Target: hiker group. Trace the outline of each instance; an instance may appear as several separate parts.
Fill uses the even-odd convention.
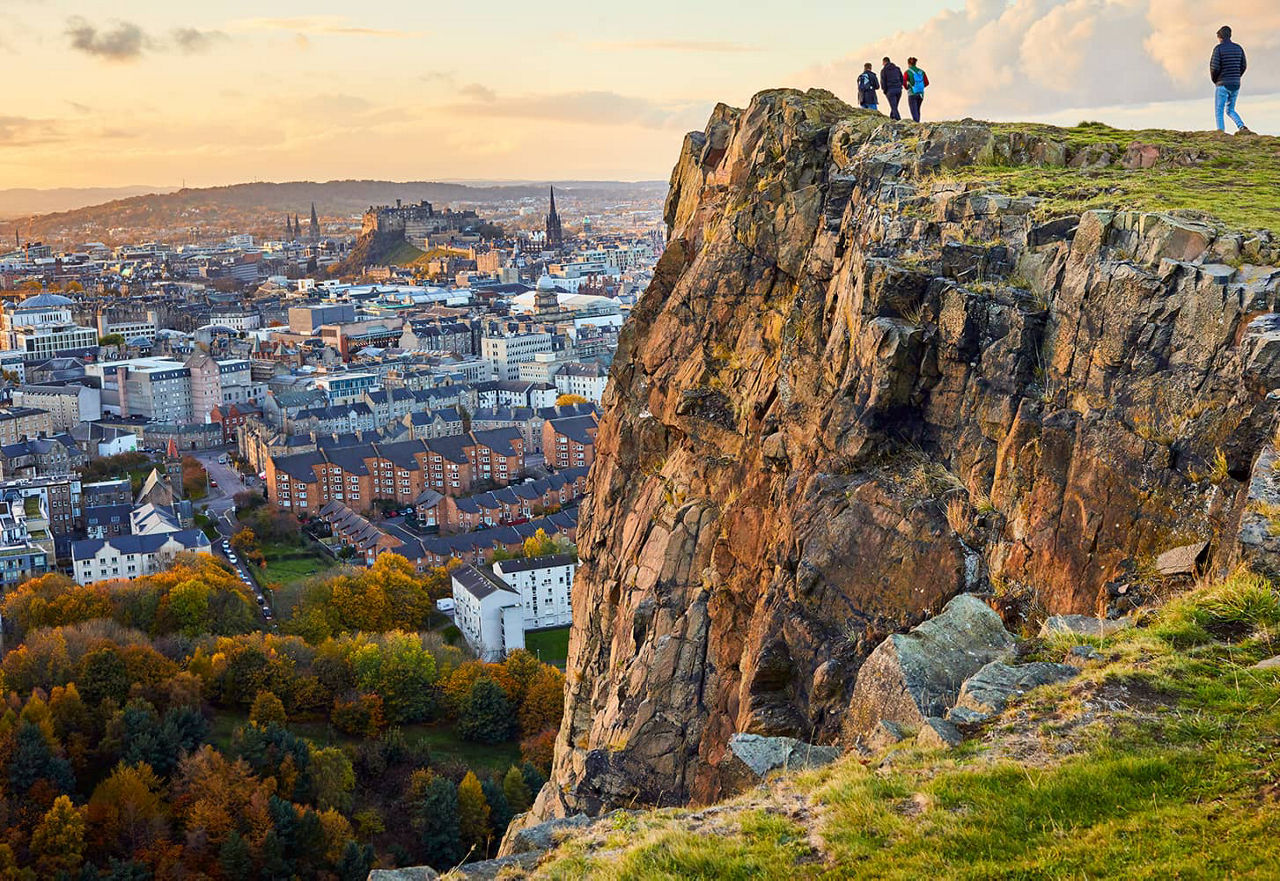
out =
[[[885,56],[879,75],[874,71],[872,63],[867,62],[857,81],[858,100],[861,108],[879,111],[878,93],[882,92],[888,101],[891,120],[901,120],[899,105],[903,92],[907,94],[910,113],[914,122],[920,122],[925,91],[929,84],[928,76],[918,65],[918,59],[910,56],[905,72]],[[1231,118],[1242,135],[1251,133],[1237,112],[1236,107],[1242,80],[1247,68],[1247,60],[1243,48],[1232,40],[1232,27],[1224,26],[1217,31],[1218,44],[1213,51],[1210,62],[1210,76],[1215,88],[1215,123],[1218,131],[1225,131],[1225,118]]]
[[[908,57],[908,67],[905,72],[885,56],[879,76],[874,72],[872,63],[867,62],[857,82],[860,106],[864,109],[878,110],[877,93],[883,91],[890,108],[890,119],[901,120],[899,106],[903,93],[907,94],[910,113],[914,122],[920,122],[925,91],[929,84],[928,76],[918,65],[918,58]]]

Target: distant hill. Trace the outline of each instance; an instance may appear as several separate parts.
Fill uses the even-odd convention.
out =
[[[135,196],[71,210],[0,222],[0,241],[11,239],[16,225],[25,239],[71,244],[93,241],[115,243],[155,238],[178,242],[226,232],[244,232],[265,235],[279,234],[286,214],[297,214],[305,223],[313,201],[322,218],[351,218],[372,205],[392,204],[397,198],[410,203],[425,199],[442,208],[450,203],[474,205],[545,195],[547,182],[476,186],[438,182],[399,182],[364,180],[323,182],[256,183]],[[567,181],[554,183],[570,199],[576,196],[663,201],[667,187],[666,182],[609,182]]]
[[[143,186],[121,187],[60,188],[48,189],[18,188],[0,189],[0,219],[9,219],[56,212],[69,211],[110,201],[143,195],[168,193],[178,189],[173,187]]]

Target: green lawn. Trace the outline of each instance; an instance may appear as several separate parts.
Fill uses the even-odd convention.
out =
[[[512,765],[519,765],[522,761],[518,745],[514,743],[502,743],[494,745],[476,744],[461,740],[450,725],[438,724],[411,724],[400,727],[407,740],[425,742],[430,750],[434,762],[458,761],[479,772],[503,771]],[[355,746],[363,739],[340,733],[325,720],[300,720],[287,724],[290,731],[321,746]],[[229,750],[235,729],[249,723],[246,714],[217,710],[214,715],[210,739],[220,749]]]
[[[286,588],[298,584],[314,576],[327,576],[335,573],[340,567],[333,559],[309,546],[300,544],[276,543],[262,542],[261,547],[267,563],[266,569],[259,574],[263,582],[277,582]]]
[[[544,662],[557,665],[563,669],[567,656],[570,627],[566,627],[526,632],[525,637],[526,649]]]

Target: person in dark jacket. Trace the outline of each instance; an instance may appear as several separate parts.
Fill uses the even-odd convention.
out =
[[[868,61],[864,66],[864,70],[860,75],[857,82],[859,104],[862,109],[878,110],[877,94],[880,88],[880,83],[872,69],[872,64]]]
[[[1247,67],[1247,60],[1243,48],[1232,41],[1232,28],[1224,26],[1216,33],[1219,41],[1211,56],[1210,75],[1215,87],[1215,112],[1217,131],[1225,131],[1224,113],[1238,126],[1238,133],[1250,133],[1236,110],[1236,103],[1241,86],[1241,81]]]
[[[881,86],[890,107],[890,119],[900,120],[899,104],[903,89],[903,74],[900,68],[891,62],[890,57],[884,57],[880,80]]]

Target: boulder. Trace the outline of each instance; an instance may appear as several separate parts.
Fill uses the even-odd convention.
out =
[[[589,825],[594,821],[583,813],[567,817],[554,819],[531,826],[520,828],[516,818],[512,825],[513,831],[504,837],[499,850],[499,856],[504,857],[530,853],[541,853],[556,847],[563,838],[570,832]]]
[[[887,720],[881,720],[865,739],[865,745],[872,750],[883,749],[901,742],[910,736],[910,731],[897,723]]]
[[[1048,618],[1041,627],[1039,635],[1044,637],[1058,633],[1068,633],[1101,638],[1132,626],[1132,622],[1126,619],[1111,620],[1081,615],[1061,615]]]
[[[762,778],[774,770],[799,770],[822,766],[835,761],[841,754],[839,747],[814,745],[789,737],[768,737],[752,734],[736,733],[729,738],[728,745],[729,751],[757,777]]]
[[[1021,695],[1034,688],[1072,678],[1080,672],[1078,668],[1067,664],[1038,662],[1015,666],[996,661],[985,666],[963,684],[957,701],[949,716],[954,722],[973,723],[983,721],[1002,712],[1010,698]]]
[[[435,870],[427,866],[419,866],[394,869],[374,869],[369,873],[367,881],[434,881],[440,877]]]
[[[894,634],[879,645],[859,670],[848,713],[846,735],[864,742],[883,720],[919,729],[929,717],[942,717],[953,705],[964,681],[990,663],[1007,655],[1014,648],[1015,638],[1006,631],[998,614],[975,596],[963,594],[952,599],[940,614],[904,634]]]
[[[454,869],[442,877],[450,881],[495,881],[499,878],[516,877],[525,877],[524,871],[534,869],[542,857],[542,852],[529,852],[477,862],[465,864]]]
[[[1072,647],[1067,653],[1064,663],[1075,666],[1080,667],[1090,661],[1100,660],[1103,656],[1091,646],[1085,645],[1078,645]]]
[[[1280,670],[1280,656],[1274,656],[1264,660],[1252,666],[1252,669],[1261,670]]]
[[[917,743],[921,746],[933,748],[951,748],[959,745],[963,740],[963,735],[955,725],[944,719],[936,717],[930,717],[925,719],[917,735]]]

